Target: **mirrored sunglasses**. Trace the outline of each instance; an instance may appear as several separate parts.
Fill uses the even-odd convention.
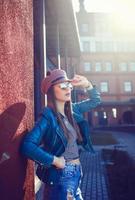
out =
[[[62,82],[64,83],[60,83],[59,86],[61,89],[66,90],[68,88],[70,88],[72,90],[73,89],[73,85],[69,82]]]

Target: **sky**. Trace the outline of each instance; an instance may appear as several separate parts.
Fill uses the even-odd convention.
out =
[[[85,9],[89,12],[101,12],[114,13],[115,19],[116,20],[117,20],[120,26],[125,26],[129,29],[133,30],[134,29],[135,31],[135,0],[86,0],[84,1]],[[73,5],[76,12],[79,11],[79,5],[78,0],[71,0],[73,1]]]
[[[84,4],[87,11],[92,12],[112,12],[123,13],[127,12],[126,13],[130,12],[135,13],[135,0],[85,0],[85,3]],[[78,0],[72,0],[76,11],[78,11],[79,7]]]

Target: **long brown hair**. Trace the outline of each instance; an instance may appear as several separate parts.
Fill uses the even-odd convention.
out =
[[[54,90],[52,86],[48,91],[47,96],[47,103],[48,107],[50,107],[54,112],[56,116],[58,121],[62,128],[66,137],[67,137],[68,140],[69,137],[69,133],[67,132],[69,132],[66,127],[63,121],[62,115],[58,112],[55,99]],[[69,121],[72,125],[74,129],[75,129],[77,134],[77,138],[78,142],[82,142],[82,137],[78,126],[74,118],[72,112],[72,108],[70,100],[69,102],[68,100],[65,104],[64,110],[65,114],[67,117]]]

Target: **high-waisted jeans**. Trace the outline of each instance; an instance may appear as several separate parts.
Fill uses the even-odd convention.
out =
[[[53,185],[51,185],[45,184],[45,187],[44,200],[83,200],[81,193],[80,186],[81,178],[82,174],[81,165],[71,164],[72,163],[67,163],[65,166],[64,170],[63,168],[62,171],[61,176],[57,184]]]

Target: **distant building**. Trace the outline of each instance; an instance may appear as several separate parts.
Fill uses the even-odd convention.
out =
[[[81,45],[81,52],[82,54],[79,68],[78,73],[84,74],[90,80],[97,85],[101,93],[103,103],[100,107],[92,113],[89,113],[90,117],[90,121],[93,126],[102,125],[106,125],[131,124],[135,123],[135,36],[135,30],[127,30],[124,23],[120,25],[118,22],[119,20],[115,15],[115,19],[112,14],[106,13],[89,13],[85,11],[84,5],[84,1],[80,0],[80,11],[76,14],[77,16]]]

